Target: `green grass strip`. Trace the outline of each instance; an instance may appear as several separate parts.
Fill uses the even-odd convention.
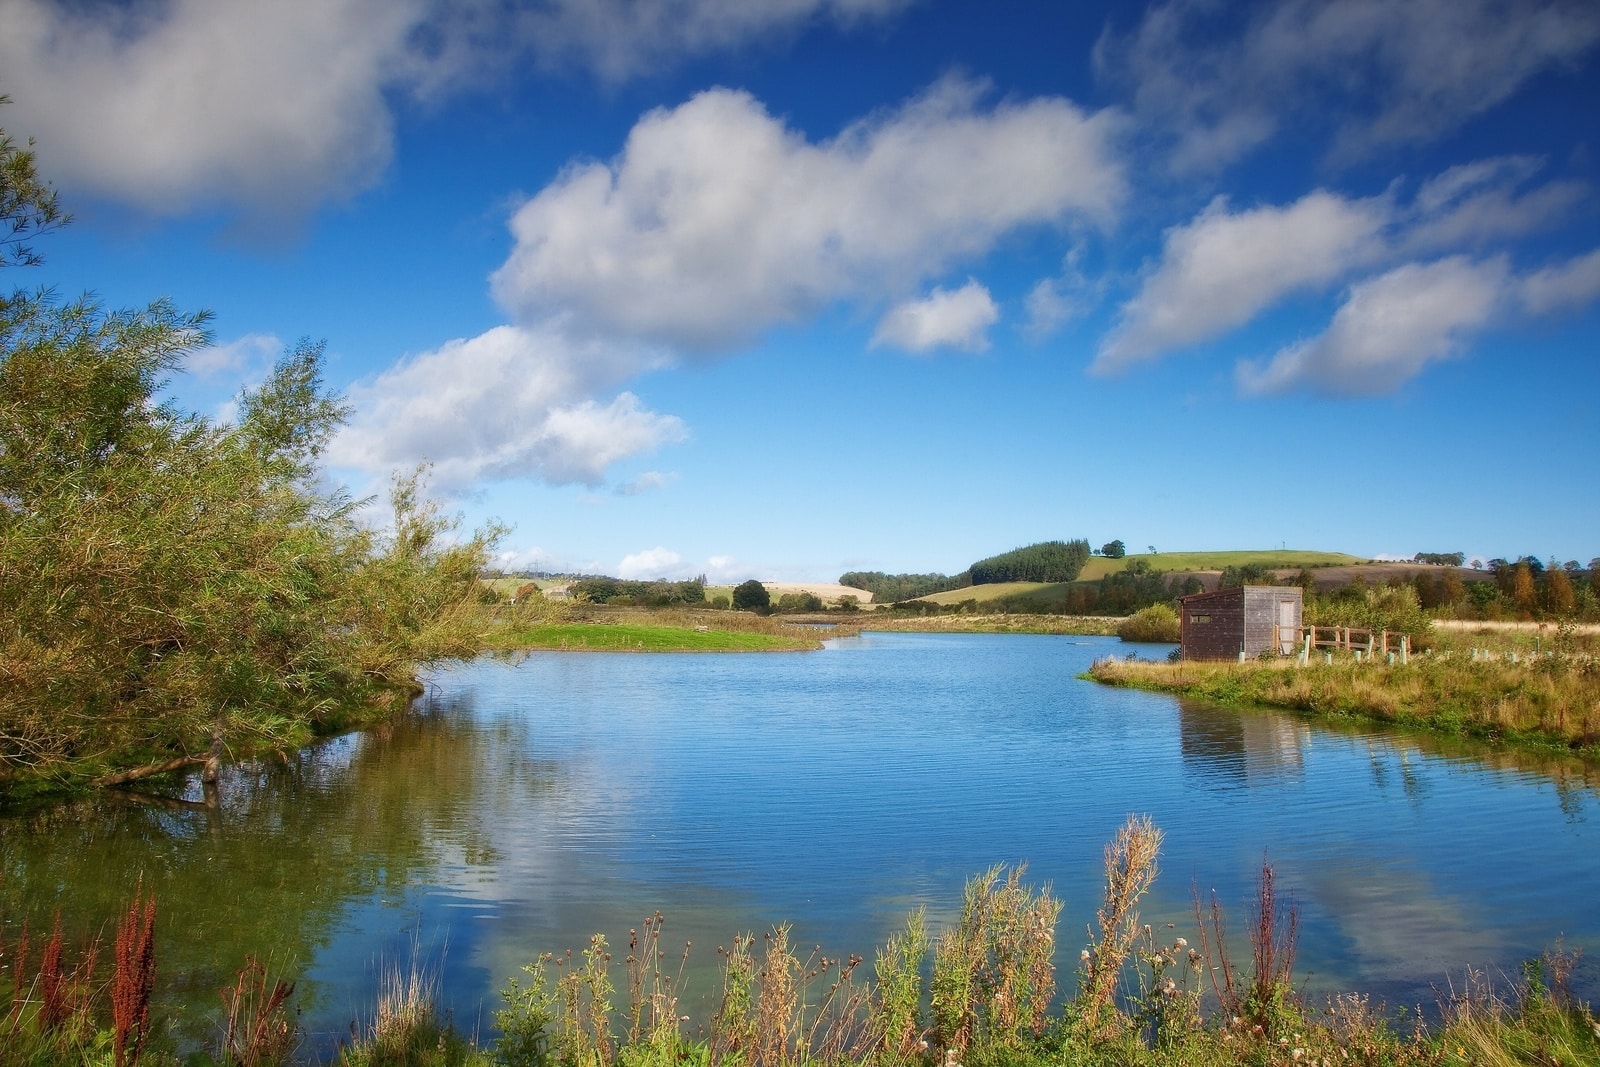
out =
[[[489,647],[502,650],[550,650],[628,652],[728,652],[808,650],[818,647],[820,642],[761,633],[668,626],[625,625],[596,623],[564,623],[560,624],[540,624],[497,631],[490,636]]]

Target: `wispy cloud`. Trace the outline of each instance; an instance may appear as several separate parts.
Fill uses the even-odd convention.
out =
[[[1333,158],[1358,158],[1390,145],[1433,141],[1505,100],[1537,73],[1569,67],[1600,43],[1600,10],[1587,0],[1545,0],[1508,4],[1492,0],[1282,0],[1245,6],[1189,0],[1172,0],[1149,9],[1133,32],[1104,34],[1094,55],[1102,79],[1131,89],[1136,111],[1151,127],[1165,131],[1171,143],[1171,162],[1178,171],[1214,170],[1237,161],[1294,122],[1299,133],[1322,131]]]
[[[1433,363],[1459,354],[1467,337],[1493,323],[1501,313],[1510,272],[1503,257],[1477,262],[1461,255],[1425,264],[1407,264],[1352,287],[1327,330],[1316,338],[1281,349],[1264,367],[1246,361],[1237,367],[1238,386],[1248,395],[1280,393],[1302,388],[1340,395],[1371,395],[1391,392]]]
[[[1219,197],[1193,221],[1167,231],[1159,261],[1134,297],[1121,308],[1119,324],[1101,344],[1091,370],[1108,374],[1216,336],[1243,324],[1291,293],[1333,284],[1356,266],[1373,261],[1383,252],[1382,235],[1391,211],[1384,199],[1348,200],[1320,189],[1285,207],[1266,206],[1235,212]]]
[[[1532,315],[1543,315],[1576,310],[1600,298],[1600,248],[1586,254],[1537,271],[1522,279],[1520,297],[1524,308]]]
[[[616,487],[616,495],[629,496],[637,496],[664,488],[676,480],[678,476],[675,472],[644,471],[633,479]]]
[[[531,5],[517,16],[518,32],[545,64],[592,70],[608,82],[620,82],[673,65],[685,58],[726,50],[746,43],[789,34],[812,23],[825,20],[847,29],[862,21],[878,22],[912,5],[916,0],[766,0],[756,3],[739,0],[545,0]]]
[[[1496,157],[1454,167],[1421,183],[1408,199],[1399,182],[1379,197],[1351,198],[1319,189],[1286,206],[1264,205],[1236,211],[1220,197],[1190,221],[1167,230],[1159,256],[1146,270],[1137,292],[1120,307],[1116,323],[1100,343],[1090,370],[1098,374],[1116,373],[1223,336],[1294,296],[1325,293],[1443,253],[1475,254],[1560,225],[1584,197],[1587,187],[1566,181],[1529,184],[1543,165],[1536,157]],[[1572,300],[1586,299],[1579,266],[1571,282],[1529,282],[1536,287],[1568,285]],[[1506,270],[1497,276],[1509,287],[1517,276]],[[1497,307],[1515,295],[1503,291],[1494,297]]]
[[[262,376],[283,349],[282,342],[273,334],[251,333],[231,341],[190,352],[182,370],[200,379],[213,379],[221,377],[244,378]]]

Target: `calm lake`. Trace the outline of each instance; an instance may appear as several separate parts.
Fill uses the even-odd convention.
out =
[[[1130,813],[1148,813],[1166,833],[1160,876],[1142,914],[1194,940],[1191,892],[1216,893],[1241,933],[1264,854],[1302,913],[1297,975],[1309,991],[1353,990],[1424,1009],[1467,966],[1511,974],[1558,939],[1600,955],[1600,767],[1382,731],[1333,731],[1285,714],[1227,709],[1078,680],[1092,659],[1137,648],[1150,659],[1167,648],[1061,636],[864,634],[811,654],[685,655],[550,653],[436,669],[415,714],[385,730],[333,740],[277,765],[231,771],[218,810],[111,800],[0,820],[0,912],[9,942],[25,916],[37,926],[59,905],[70,928],[97,929],[142,883],[159,898],[160,971],[183,976],[183,1030],[197,1041],[210,1035],[221,989],[250,952],[300,983],[295,1000],[320,1049],[372,1011],[379,971],[418,956],[439,973],[457,1024],[487,1035],[503,982],[540,952],[582,948],[596,931],[618,947],[650,912],[664,913],[668,945],[691,941],[690,998],[715,996],[716,949],[737,934],[792,922],[796,943],[867,957],[921,903],[935,926],[953,916],[965,879],[997,863],[1028,863],[1028,881],[1051,884],[1066,906],[1058,933],[1060,979],[1067,988],[1101,891],[1101,849]],[[1600,992],[1588,959],[1578,973],[1584,995]]]

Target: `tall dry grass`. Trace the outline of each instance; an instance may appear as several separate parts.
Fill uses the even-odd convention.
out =
[[[934,1045],[948,1058],[963,1056],[973,1045],[1013,1050],[1042,1033],[1055,989],[1054,965],[1055,925],[1063,904],[1045,887],[1037,891],[1022,882],[1023,866],[1006,869],[998,866],[967,882],[960,919],[935,942],[931,994]]]
[[[1106,884],[1104,897],[1096,916],[1098,935],[1091,931],[1091,944],[1082,954],[1083,970],[1081,988],[1076,1002],[1076,1022],[1083,1035],[1092,1040],[1105,1037],[1126,1022],[1114,1003],[1118,982],[1140,931],[1137,905],[1155,880],[1162,835],[1147,815],[1130,817],[1106,847],[1104,857]]]

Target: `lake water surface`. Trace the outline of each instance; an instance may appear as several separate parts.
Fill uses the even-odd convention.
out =
[[[1218,894],[1240,932],[1264,854],[1302,913],[1297,974],[1310,990],[1364,990],[1392,1004],[1432,1005],[1437,988],[1469,966],[1509,973],[1560,938],[1600,954],[1600,769],[1381,731],[1336,732],[1281,713],[1233,710],[1079,680],[1094,657],[1127,652],[1116,640],[1051,636],[867,634],[807,655],[534,654],[518,662],[486,660],[435,670],[417,713],[385,730],[333,740],[277,766],[235,769],[224,782],[220,809],[106,801],[0,821],[0,911],[12,939],[23,916],[38,922],[57,906],[83,931],[106,921],[142,881],[161,902],[161,970],[188,978],[178,991],[190,1036],[208,1034],[220,989],[249,951],[301,983],[296,999],[322,1047],[371,1010],[378,971],[416,953],[438,970],[458,1025],[487,1033],[498,987],[539,952],[582,948],[596,931],[618,946],[648,913],[664,913],[667,943],[691,942],[691,997],[715,995],[716,945],[788,921],[797,943],[867,957],[920,904],[936,926],[954,914],[965,879],[995,864],[1027,862],[1029,881],[1051,884],[1066,905],[1057,938],[1067,987],[1101,890],[1101,849],[1131,812],[1149,814],[1167,834],[1158,881],[1142,913],[1193,938],[1192,890]],[[1600,986],[1586,964],[1580,987],[1592,997]]]

